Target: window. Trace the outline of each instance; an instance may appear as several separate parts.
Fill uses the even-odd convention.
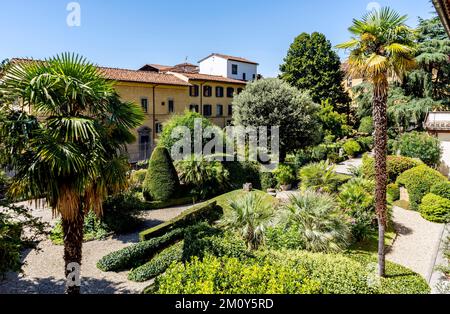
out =
[[[253,74],[252,79],[255,80],[256,78],[256,74]]]
[[[224,96],[224,88],[219,86],[217,86],[216,89],[216,97],[220,97],[220,98]]]
[[[203,115],[206,116],[211,116],[212,114],[212,106],[207,104],[203,106]]]
[[[190,86],[190,96],[193,97],[198,97],[199,95],[199,86],[197,85],[192,85],[194,86]]]
[[[348,87],[352,87],[352,78],[348,78],[348,79],[347,83]]]
[[[204,86],[204,88],[203,93],[204,97],[211,97],[212,95],[212,87],[210,86]]]
[[[228,116],[232,116],[233,112],[232,107],[232,105],[228,105]]]
[[[219,103],[216,107],[216,116],[223,116],[223,106],[220,104]]]
[[[238,88],[237,90],[237,94],[239,94],[244,90],[242,88]]]
[[[228,87],[227,90],[227,97],[229,98],[233,98],[234,94],[234,88],[232,87]]]
[[[146,98],[141,98],[141,107],[144,113],[148,113],[148,99]]]
[[[238,73],[238,65],[236,64],[232,64],[232,73],[233,75],[237,75]]]
[[[199,106],[195,104],[191,104],[189,107],[189,111],[194,112],[200,113],[199,112]]]
[[[174,111],[174,101],[173,99],[169,99],[168,102],[168,109],[169,113],[173,113]]]
[[[158,122],[156,122],[155,125],[156,132],[157,134],[162,133],[163,129],[163,127],[162,123]]]
[[[243,80],[246,81],[246,73],[243,73]]]

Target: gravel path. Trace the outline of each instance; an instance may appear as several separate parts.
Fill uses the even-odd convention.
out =
[[[353,175],[351,171],[353,167],[355,168],[359,168],[362,164],[362,158],[352,158],[336,165],[335,168],[335,172],[341,174]]]
[[[28,250],[23,253],[23,260],[25,264],[23,268],[23,274],[9,273],[4,281],[0,281],[0,294],[32,293],[47,294],[57,294],[64,293],[65,287],[63,252],[63,247],[52,244],[50,240],[46,239],[39,243],[38,250]],[[118,273],[100,271],[96,266],[97,261],[105,255],[139,241],[138,232],[126,235],[112,237],[105,240],[91,241],[83,244],[83,256],[81,272],[82,278],[82,293],[98,294],[131,293],[139,293],[151,282],[137,283],[127,280],[127,271]],[[151,227],[177,216],[191,206],[181,206],[162,210],[146,211],[142,215],[145,220],[142,230]],[[52,224],[56,221],[52,216],[51,211],[42,204],[37,208],[26,203],[21,203],[31,208],[34,215]]]
[[[393,207],[393,218],[398,235],[397,238],[387,254],[386,259],[404,266],[420,274],[429,282],[433,269],[444,225],[430,222],[422,218],[418,212],[403,209],[399,207]]]

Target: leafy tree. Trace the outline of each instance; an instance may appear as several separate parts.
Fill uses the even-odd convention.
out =
[[[400,154],[403,156],[420,159],[426,164],[431,167],[435,168],[439,165],[441,158],[442,154],[442,150],[440,140],[426,133],[414,132],[403,134],[400,139],[399,146]]]
[[[411,71],[406,77],[403,86],[407,94],[420,98],[424,98],[429,97],[435,100],[444,100],[448,106],[450,94],[449,90],[450,78],[450,64],[449,60],[450,50],[450,41],[438,16],[428,19],[419,18],[419,25],[417,29],[418,38],[417,40],[418,44],[416,56],[416,60],[418,65],[418,69]]]
[[[0,111],[6,111],[7,120],[0,124],[0,130],[4,152],[2,154],[4,163],[12,166],[16,173],[9,189],[10,196],[26,199],[39,199],[44,197],[54,213],[61,214],[64,234],[64,246],[65,278],[71,273],[70,263],[77,263],[81,266],[84,216],[92,208],[99,216],[102,212],[102,200],[110,193],[118,191],[127,184],[126,172],[129,168],[126,152],[126,144],[134,139],[131,130],[140,124],[143,118],[143,114],[140,108],[130,103],[121,102],[111,83],[105,79],[98,68],[81,57],[69,54],[64,54],[41,62],[24,62],[11,65],[7,70],[0,87],[2,98]],[[81,292],[78,285],[67,285],[67,292],[73,294]],[[26,113],[23,109],[31,105],[33,115]],[[20,111],[15,111],[19,103],[23,106]]]
[[[357,77],[365,77],[373,86],[373,113],[375,133],[375,164],[376,182],[375,195],[376,207],[379,229],[379,243],[378,247],[379,265],[379,275],[385,277],[385,229],[387,224],[386,203],[386,189],[387,183],[386,162],[387,140],[387,102],[389,87],[388,78],[391,73],[399,78],[403,78],[406,72],[415,67],[414,53],[415,49],[413,38],[413,31],[405,25],[408,16],[403,16],[387,7],[367,13],[361,20],[354,19],[353,24],[348,30],[354,35],[351,40],[337,47],[351,50],[348,62],[350,75]]]
[[[254,81],[248,84],[242,93],[235,97],[233,101],[233,120],[235,125],[260,127],[258,126],[279,126],[280,144],[280,158],[282,162],[287,154],[297,149],[316,143],[321,139],[320,124],[317,118],[317,114],[319,110],[319,106],[313,102],[310,96],[306,92],[302,92],[279,79],[272,78]]]
[[[329,40],[321,33],[315,32],[311,34],[303,33],[298,36],[291,45],[285,58],[283,63],[280,67],[281,73],[280,78],[301,90],[309,90],[313,101],[317,103],[329,99],[339,112],[347,112],[348,106],[350,102],[350,98],[344,90],[342,84],[344,77],[339,56],[333,49]]]
[[[166,201],[175,196],[179,189],[180,184],[178,176],[169,153],[165,147],[156,147],[153,152],[149,162],[148,172],[144,182],[143,191],[147,200],[162,201]]]
[[[337,137],[342,137],[348,135],[349,127],[346,123],[347,121],[346,116],[335,111],[333,106],[331,104],[329,99],[321,102],[321,109],[319,112],[318,116],[322,125],[325,135],[333,135]]]

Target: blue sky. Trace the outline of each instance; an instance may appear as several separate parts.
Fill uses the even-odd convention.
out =
[[[13,57],[45,58],[64,51],[78,52],[99,65],[135,69],[146,63],[175,64],[183,62],[187,57],[189,62],[195,63],[203,57],[215,52],[245,57],[260,63],[259,71],[265,76],[275,76],[289,46],[297,35],[303,32],[319,31],[325,34],[334,45],[346,40],[349,36],[347,29],[353,18],[363,16],[371,0],[229,0],[225,1],[205,0],[78,0],[81,7],[81,27],[68,27],[66,21],[69,12],[65,9],[70,0],[0,0],[0,60]],[[418,16],[429,18],[434,10],[430,0],[379,0],[381,6],[388,5],[410,18],[409,25],[416,26]]]

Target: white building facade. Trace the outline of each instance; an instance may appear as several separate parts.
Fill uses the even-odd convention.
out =
[[[199,61],[200,69],[200,73],[204,74],[220,76],[232,79],[247,81],[255,80],[258,75],[257,67],[258,69],[258,63],[242,58],[219,54],[214,53],[203,59]]]

